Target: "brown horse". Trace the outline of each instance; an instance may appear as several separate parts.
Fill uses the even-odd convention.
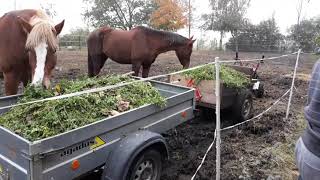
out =
[[[108,27],[103,27],[92,32],[89,36],[87,41],[88,47],[88,74],[90,77],[98,75],[106,60],[109,58],[121,64],[132,64],[132,68],[135,76],[138,76],[141,66],[143,67],[142,77],[148,77],[151,64],[153,63],[159,54],[169,51],[174,50],[183,68],[188,68],[190,63],[190,58],[194,41],[192,38],[189,39],[177,34],[170,32],[156,30],[141,26],[139,26],[129,31],[115,30]]]
[[[56,53],[58,46],[57,36],[61,31],[64,25],[64,21],[55,26],[52,23],[48,16],[43,12],[39,10],[35,10],[27,9],[29,10],[12,11],[7,13],[0,18],[0,72],[3,72],[5,87],[5,91],[6,95],[12,95],[17,93],[18,87],[21,81],[25,87],[30,80],[34,86],[43,84],[47,89],[50,85],[51,73],[55,66],[57,58]]]

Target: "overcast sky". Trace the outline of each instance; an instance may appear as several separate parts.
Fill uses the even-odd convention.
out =
[[[282,33],[286,33],[288,28],[297,21],[297,11],[296,9],[298,0],[251,0],[251,5],[248,11],[247,16],[253,23],[257,23],[270,17],[275,13],[275,17],[278,24]],[[46,2],[52,2],[55,4],[55,8],[57,12],[57,16],[53,19],[57,23],[64,19],[66,20],[65,26],[64,33],[67,33],[70,29],[78,27],[85,27],[86,25],[81,14],[87,6],[80,0],[16,0],[16,5],[17,9],[32,8],[40,8],[42,3],[43,4]],[[310,0],[310,2],[304,4],[303,11],[303,18],[308,18],[320,15],[320,0]],[[198,15],[208,10],[208,6],[209,0],[192,0],[195,7],[195,14]],[[6,12],[14,9],[15,4],[15,0],[1,0],[0,11],[0,16]]]

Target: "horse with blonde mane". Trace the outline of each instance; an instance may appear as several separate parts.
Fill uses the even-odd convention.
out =
[[[5,95],[12,95],[17,94],[18,88],[21,81],[25,87],[30,81],[32,85],[38,86],[42,85],[46,88],[49,88],[52,71],[56,64],[57,59],[56,52],[58,48],[58,42],[57,35],[61,32],[64,25],[64,19],[61,23],[54,25],[51,20],[43,11],[39,10],[28,9],[26,10],[12,11],[5,14],[0,18],[0,72],[3,72],[5,88]]]

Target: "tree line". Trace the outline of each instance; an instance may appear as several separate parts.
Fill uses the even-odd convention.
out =
[[[268,19],[256,24],[252,24],[246,16],[247,10],[250,6],[251,0],[210,0],[210,13],[203,13],[199,19],[200,23],[197,28],[204,30],[209,30],[218,31],[220,35],[220,39],[218,43],[219,49],[222,49],[222,40],[226,33],[230,33],[231,37],[226,44],[226,48],[236,51],[256,51],[295,50],[300,47],[305,51],[311,51],[318,46],[320,46],[320,17],[316,17],[311,19],[300,20],[300,16],[298,13],[298,23],[290,27],[287,35],[282,35],[273,15]],[[146,25],[160,30],[173,31],[186,27],[192,20],[192,7],[188,6],[190,0],[93,0],[83,0],[89,7],[84,11],[83,16],[90,26],[97,28],[106,25],[111,27],[129,30],[138,25]],[[79,28],[72,31],[68,34],[62,37],[63,41],[70,41],[77,40],[75,35],[80,35],[85,36],[90,32],[86,29]],[[302,3],[304,0],[300,0]]]
[[[147,25],[158,29],[172,31],[182,28],[186,25],[187,21],[186,10],[187,12],[186,0],[107,0],[109,1],[101,0],[82,0],[90,6],[83,14],[84,18],[94,27],[100,27],[104,25],[108,25],[115,28],[121,28],[119,29],[129,30],[138,25]]]

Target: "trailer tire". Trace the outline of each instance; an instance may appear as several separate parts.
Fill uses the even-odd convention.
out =
[[[233,109],[233,113],[235,117],[235,122],[242,122],[249,119],[253,117],[252,110],[253,112],[253,99],[251,91],[250,91],[247,89],[243,90],[240,90],[240,91],[237,96],[236,101],[234,104]]]
[[[146,130],[140,130],[127,135],[122,139],[114,146],[112,151],[108,155],[101,178],[101,180],[128,180],[128,176],[130,177],[132,170],[132,166],[138,162],[141,157],[150,157],[151,154],[154,159],[159,159],[159,155],[157,155],[153,152],[150,153],[149,151],[156,151],[157,154],[160,153],[160,160],[164,160],[168,158],[168,148],[164,137],[157,133]],[[159,163],[158,161],[154,161],[155,162]],[[160,166],[163,164],[161,162]]]
[[[129,172],[128,173],[126,177],[126,179],[131,180],[142,180],[146,179],[151,180],[159,180],[161,175],[162,161],[161,153],[158,151],[151,149],[143,152],[136,158],[130,166]]]
[[[205,121],[214,122],[215,122],[216,118],[215,109],[211,108],[202,108],[202,116]]]

